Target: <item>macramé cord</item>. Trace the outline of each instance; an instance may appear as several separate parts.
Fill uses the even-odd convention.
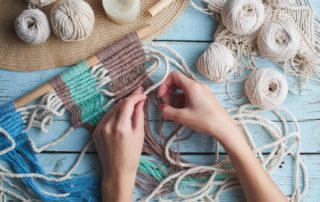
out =
[[[291,156],[294,161],[294,183],[293,192],[290,198],[293,201],[300,201],[308,187],[308,173],[300,157],[300,128],[298,123],[291,113],[283,108],[276,108],[272,110],[261,110],[251,105],[244,105],[240,107],[228,110],[237,122],[239,126],[243,131],[246,138],[249,144],[267,172],[271,175],[281,163],[287,155]],[[221,193],[229,191],[236,188],[240,188],[240,184],[236,177],[235,171],[228,157],[226,157],[213,165],[199,165],[191,163],[184,163],[174,160],[166,153],[166,158],[171,164],[178,165],[185,169],[167,176],[150,194],[140,201],[149,201],[161,193],[167,184],[172,184],[174,193],[174,198],[170,198],[170,194],[167,199],[163,196],[158,198],[166,201],[196,201],[198,200],[217,201]],[[250,125],[257,125],[265,129],[273,140],[272,142],[261,146],[257,146],[248,127]],[[201,176],[201,173],[208,173],[211,175],[203,181],[196,182],[196,185],[189,183],[186,186],[183,182],[190,179],[193,174],[197,174]],[[275,121],[269,120],[262,115],[267,111],[273,113],[281,123],[280,127]],[[183,193],[182,188],[187,187],[197,187],[198,189],[192,193]],[[153,168],[155,178],[163,179],[163,168],[158,172]],[[176,136],[167,142],[166,149],[169,148]],[[302,178],[302,186],[299,185],[299,178]],[[266,150],[271,152],[268,154],[263,154]],[[149,167],[156,167],[152,165]],[[179,134],[183,129],[182,127]],[[218,191],[212,191],[216,189]]]
[[[202,7],[191,0],[191,5],[196,9],[206,14],[213,16],[219,23],[214,35],[214,41],[222,43],[232,50],[239,62],[240,66],[250,70],[256,68],[255,59],[261,55],[271,60],[281,67],[286,74],[298,77],[301,81],[301,85],[311,79],[319,81],[320,63],[320,50],[318,41],[320,40],[320,21],[315,15],[308,0],[291,0],[293,1],[268,0],[201,0],[205,3],[205,7]]]

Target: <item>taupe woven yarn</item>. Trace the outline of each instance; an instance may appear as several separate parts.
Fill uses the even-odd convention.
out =
[[[78,42],[64,42],[60,40],[52,33],[46,43],[35,46],[30,46],[19,39],[14,30],[13,26],[15,19],[22,11],[28,7],[27,1],[19,0],[0,0],[0,68],[16,71],[31,71],[42,70],[74,64],[98,51],[104,47],[132,32],[149,24],[152,25],[155,31],[147,39],[151,40],[171,26],[186,7],[189,1],[185,0],[176,0],[167,8],[158,15],[154,17],[150,17],[146,12],[148,8],[155,4],[158,0],[141,0],[141,11],[139,17],[134,23],[123,25],[118,25],[110,21],[104,12],[101,0],[86,0],[94,10],[96,20],[94,29],[91,35],[86,40]],[[48,15],[53,5],[49,5],[40,9]]]

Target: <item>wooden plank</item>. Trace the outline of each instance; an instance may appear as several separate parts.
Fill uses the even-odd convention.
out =
[[[157,37],[157,40],[168,40],[173,41],[171,40],[182,41],[212,41],[213,39],[212,37],[216,28],[218,24],[214,21],[212,17],[201,13],[192,8],[189,3],[188,7],[182,15],[178,19],[173,26],[169,28],[166,32]]]
[[[318,201],[318,195],[320,184],[320,155],[302,155],[302,159],[307,166],[310,179],[309,180],[310,187],[304,198],[304,201],[313,202]],[[76,158],[78,154],[40,154],[39,157],[41,163],[43,164],[45,171],[49,172],[53,171],[57,171],[64,172],[68,170]],[[282,165],[271,175],[275,181],[280,187],[283,192],[287,195],[292,193],[293,176],[293,161],[289,158],[285,158]],[[81,176],[101,176],[101,170],[97,155],[90,154],[86,155],[79,167],[74,174]],[[244,199],[243,195],[241,190],[234,190],[236,191],[229,192],[221,196],[221,201],[243,201]],[[184,155],[183,157],[192,161],[199,164],[204,164],[208,165],[212,160],[212,156],[206,155]],[[141,193],[135,190],[135,197],[136,199],[141,197]],[[301,184],[301,177],[299,180]]]
[[[320,138],[319,134],[320,128],[320,120],[313,121],[308,121],[300,122],[301,132],[301,139],[302,143],[301,148],[301,152],[306,153],[320,153]],[[69,151],[76,152],[81,151],[86,142],[91,138],[91,134],[85,129],[80,128],[71,133],[67,138],[57,145],[52,147],[48,149],[48,151],[63,152]],[[212,138],[208,136],[204,135],[198,135],[194,134],[188,141],[184,141],[180,143],[180,151],[186,153],[191,152],[210,153],[214,151],[214,142]],[[37,130],[33,129],[28,133],[31,138],[34,139],[37,145],[42,145],[47,143],[61,136],[63,133],[71,124],[67,121],[56,121],[49,129],[48,133],[44,134]],[[257,145],[265,144],[272,141],[267,133],[260,127],[250,126],[250,130],[252,134]],[[166,121],[163,130],[164,134],[168,135],[176,128],[176,124],[172,122]],[[157,122],[152,120],[151,124],[154,136],[158,139],[158,134],[156,131]],[[220,153],[225,151],[221,148]],[[175,147],[175,144],[172,144],[173,148]],[[94,149],[90,149],[90,151],[94,151]]]
[[[320,145],[318,124],[320,119],[320,111],[318,110],[320,106],[320,92],[317,85],[310,82],[303,91],[299,92],[293,88],[295,84],[293,78],[289,78],[290,84],[290,93],[284,105],[288,109],[293,112],[297,119],[301,121],[302,133],[302,152],[319,152]],[[56,69],[46,71],[26,73],[19,73],[2,70],[0,70],[0,103],[11,101],[24,94],[64,71],[66,69]],[[209,43],[170,43],[176,50],[184,56],[194,72],[204,83],[208,84],[216,96],[222,103],[226,107],[234,107],[236,103],[229,99],[225,91],[225,86],[221,84],[215,84],[209,81],[197,74],[194,65],[197,58],[207,47]],[[79,151],[82,147],[84,143],[88,140],[89,136],[84,130],[79,129],[62,143],[57,146],[49,150],[54,151]],[[63,130],[67,128],[70,117],[65,116],[56,118],[62,122],[56,122],[50,127],[47,135],[40,135],[33,130],[29,133],[41,144],[56,138],[63,133]],[[188,142],[183,148],[183,152],[208,152],[212,151],[211,144],[206,143],[207,139],[200,138],[199,140],[194,140],[201,146],[197,148]],[[236,97],[240,97],[243,90],[243,84],[232,84],[230,87],[231,94]],[[150,114],[150,120],[158,120],[158,113],[155,108],[152,108]],[[259,60],[260,67],[268,67],[273,65],[268,61]],[[161,76],[160,71],[155,76]],[[73,141],[77,137],[77,142]],[[261,132],[257,130],[257,134]]]
[[[51,79],[56,75],[61,74],[65,69],[54,69],[45,71],[25,73],[18,73],[4,70],[0,70],[0,104],[10,101],[12,101],[23,95]],[[290,93],[287,99],[283,105],[290,111],[292,111],[298,120],[311,120],[320,119],[320,111],[318,110],[320,107],[320,92],[318,89],[318,84],[310,81],[304,88],[302,91],[297,90],[296,86],[297,82],[295,78],[288,77]],[[224,106],[228,108],[234,107],[238,102],[233,101],[227,96],[225,86],[224,84],[216,84],[206,79],[198,74],[195,66],[197,59],[208,46],[208,43],[179,43],[173,42],[168,44],[170,45],[186,59],[192,70],[202,82],[208,84],[219,101],[221,101]],[[230,84],[229,90],[232,96],[238,98],[243,95],[243,84],[239,83],[234,84]],[[264,68],[265,67],[272,67],[278,69],[270,62],[266,60],[257,60],[258,67]],[[162,77],[164,71],[158,70],[153,77],[157,80]],[[157,116],[153,116],[149,117],[154,120]],[[67,118],[63,116],[62,120],[67,120]]]
[[[213,18],[194,9],[189,5],[185,12],[181,15],[172,27],[167,31],[158,37],[157,38],[158,40],[162,40],[191,41],[212,41],[214,32],[217,26],[217,22],[214,21]],[[316,0],[308,0],[313,8],[315,14],[318,15],[320,14],[320,1]],[[201,5],[200,0],[196,0],[194,1]]]

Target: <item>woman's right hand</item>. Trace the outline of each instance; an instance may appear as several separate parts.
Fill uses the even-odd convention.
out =
[[[198,132],[209,134],[221,141],[224,138],[228,136],[232,133],[232,129],[239,130],[235,122],[222,106],[219,103],[213,95],[208,86],[199,83],[193,80],[178,72],[173,72],[168,77],[164,83],[159,87],[158,95],[164,103],[161,107],[162,114],[165,118],[187,126],[188,127]],[[182,90],[182,93],[176,92],[177,89]]]
[[[265,172],[262,166],[247,143],[239,128],[234,120],[217,101],[207,86],[194,81],[179,73],[173,72],[160,87],[157,95],[161,97],[164,103],[161,108],[164,117],[184,125],[196,131],[206,133],[215,137],[223,146],[235,168],[246,197],[247,201],[288,201],[277,185],[273,181],[269,174]],[[179,94],[175,93],[177,89],[181,89],[183,92]]]

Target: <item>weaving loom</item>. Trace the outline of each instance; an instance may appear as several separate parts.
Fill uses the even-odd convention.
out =
[[[188,75],[192,75],[189,71],[187,66],[183,60],[179,60],[179,56],[170,48],[150,42],[139,41],[150,31],[150,27],[146,27],[116,42],[88,59],[70,67],[67,71],[29,94],[13,103],[9,103],[0,107],[0,133],[4,135],[0,137],[1,146],[0,159],[8,164],[7,168],[1,164],[0,174],[5,182],[13,188],[18,188],[12,184],[11,180],[21,179],[29,189],[23,191],[19,188],[16,193],[1,186],[0,191],[23,201],[38,199],[45,201],[57,201],[63,199],[63,201],[99,201],[99,179],[93,179],[71,177],[86,152],[93,143],[91,139],[84,147],[81,153],[69,171],[65,173],[45,173],[36,157],[36,153],[40,153],[49,148],[59,143],[70,134],[75,128],[84,127],[90,130],[94,128],[106,112],[118,101],[130,93],[139,86],[146,86],[145,95],[161,84],[168,74],[170,64],[176,66]],[[25,133],[32,128],[38,128],[44,133],[53,121],[53,116],[62,116],[67,110],[71,115],[71,127],[57,139],[47,144],[39,146]],[[151,82],[151,76],[160,67],[164,67],[164,77],[158,82]],[[165,49],[178,57],[175,61],[156,49]],[[39,184],[50,186],[53,190],[51,193],[40,188]],[[39,103],[30,105],[29,102],[41,97]],[[25,195],[18,192],[29,192]]]

